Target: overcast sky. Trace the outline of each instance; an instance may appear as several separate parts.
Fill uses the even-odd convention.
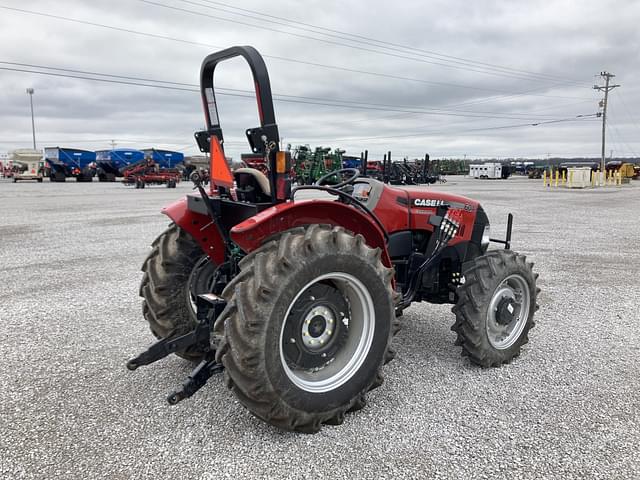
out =
[[[0,0],[0,61],[34,65],[50,69],[0,63],[0,151],[31,146],[30,106],[25,89],[32,86],[38,147],[58,145],[90,149],[108,148],[112,139],[120,147],[163,147],[196,154],[193,132],[203,127],[204,118],[197,85],[201,61],[208,53],[233,45],[252,45],[265,55],[275,99],[276,117],[285,143],[342,147],[355,156],[367,147],[372,159],[391,149],[394,158],[423,156],[427,151],[434,157],[495,157],[600,156],[600,119],[576,116],[596,113],[601,94],[592,88],[602,70],[614,73],[620,86],[610,94],[607,156],[640,156],[640,2],[632,0],[528,1],[465,0],[357,1],[158,0],[32,1]],[[255,102],[249,98],[218,94],[227,153],[235,157],[248,150],[242,131],[258,125]],[[247,67],[233,60],[216,71],[216,86],[248,91],[253,89]],[[181,90],[102,82],[5,70],[9,68],[117,80],[106,75],[144,78],[133,82],[177,87]],[[49,68],[68,69],[94,73],[71,73]]]

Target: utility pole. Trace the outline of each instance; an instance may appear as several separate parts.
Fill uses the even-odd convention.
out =
[[[116,144],[115,140],[112,139],[111,142],[112,150],[114,150],[116,146]]]
[[[30,100],[31,114],[32,132],[33,142],[33,150],[36,150],[35,126],[34,119],[33,101],[32,98],[34,93],[34,89],[32,88],[28,88],[27,87],[26,92],[29,96]]]
[[[605,144],[606,122],[606,118],[608,98],[608,92],[621,85],[610,85],[610,80],[615,77],[615,75],[605,71],[604,71],[599,74],[605,80],[605,86],[594,85],[593,89],[604,92],[604,97],[600,104],[602,108],[602,131],[601,154],[601,175],[604,175],[605,169]]]

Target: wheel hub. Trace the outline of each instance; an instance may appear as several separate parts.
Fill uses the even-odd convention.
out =
[[[374,313],[373,300],[361,281],[349,274],[341,272],[332,272],[323,275],[306,285],[293,300],[285,316],[280,337],[280,352],[282,364],[289,379],[298,387],[308,392],[327,392],[341,385],[351,377],[365,360],[373,339],[374,329]]]
[[[331,309],[323,305],[319,305],[312,308],[306,315],[301,328],[301,337],[304,345],[311,350],[318,350],[328,343],[334,334],[335,326],[335,316]]]
[[[496,322],[500,325],[505,326],[510,324],[517,316],[517,311],[518,307],[514,303],[513,299],[509,297],[505,297],[500,301],[497,307],[496,314]]]
[[[343,344],[349,329],[338,320],[350,309],[344,297],[338,289],[329,284],[318,283],[309,288],[293,305],[287,318],[285,333],[289,339],[285,348],[286,355],[292,368],[317,370],[322,368],[332,360]]]
[[[486,329],[489,341],[494,348],[501,350],[510,348],[517,340],[523,330],[529,316],[531,295],[529,287],[525,279],[520,274],[513,274],[504,279],[495,291],[490,302],[487,312]]]

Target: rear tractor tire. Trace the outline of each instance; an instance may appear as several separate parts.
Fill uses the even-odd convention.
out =
[[[142,308],[144,317],[147,321],[153,334],[158,338],[173,337],[187,333],[196,327],[195,295],[212,291],[217,269],[190,235],[173,224],[153,242],[151,252],[142,265],[143,277],[139,293],[143,300]],[[205,352],[201,349],[192,347],[188,350],[177,352],[179,356],[194,361],[202,358]]]
[[[462,354],[468,356],[470,361],[483,367],[496,367],[509,362],[520,354],[521,347],[528,342],[528,332],[534,325],[534,313],[538,310],[537,297],[540,290],[536,287],[537,274],[532,271],[533,263],[526,263],[526,257],[509,250],[492,250],[467,265],[463,272],[464,282],[458,289],[458,301],[452,310],[456,317],[456,322],[451,328],[457,335],[456,345],[462,346]]]
[[[215,358],[224,365],[227,384],[241,403],[257,417],[282,429],[310,433],[318,432],[323,424],[341,425],[346,413],[364,407],[366,392],[382,383],[381,366],[394,356],[389,343],[399,327],[394,314],[393,270],[383,265],[379,250],[366,245],[362,236],[353,234],[339,227],[313,225],[289,230],[248,255],[239,264],[241,270],[221,294],[229,303],[216,322],[214,332],[223,336]]]

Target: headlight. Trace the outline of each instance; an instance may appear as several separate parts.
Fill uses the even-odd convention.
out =
[[[490,225],[488,223],[484,228],[484,229],[481,241],[481,246],[483,253],[487,251],[490,241]]]

